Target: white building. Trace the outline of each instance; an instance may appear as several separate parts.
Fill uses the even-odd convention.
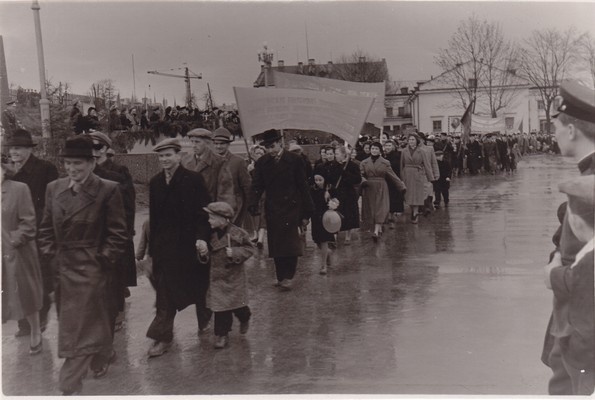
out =
[[[409,98],[411,109],[412,124],[421,132],[428,133],[438,133],[442,132],[455,133],[460,133],[462,129],[460,120],[466,110],[461,100],[461,94],[467,101],[468,97],[460,86],[456,87],[450,74],[453,72],[447,72],[426,82],[420,82]],[[545,131],[546,121],[544,107],[539,95],[539,91],[527,81],[511,72],[502,72],[508,75],[505,85],[495,86],[504,100],[505,107],[497,111],[498,118],[503,118],[506,133],[519,131],[530,132]],[[490,116],[488,89],[477,86],[475,114]],[[477,80],[470,79],[466,88],[472,88]]]

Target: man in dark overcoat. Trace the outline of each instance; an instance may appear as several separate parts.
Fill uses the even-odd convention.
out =
[[[148,353],[150,357],[158,357],[170,349],[173,336],[173,324],[176,313],[195,303],[197,309],[204,310],[206,306],[206,294],[209,281],[204,282],[207,265],[199,263],[197,257],[196,242],[200,240],[207,241],[210,237],[210,227],[208,223],[208,217],[203,209],[211,200],[202,178],[198,173],[188,170],[181,165],[180,142],[175,139],[166,139],[155,146],[153,150],[158,153],[160,163],[163,170],[151,179],[150,184],[149,229],[150,227],[149,253],[153,261],[153,275],[156,286],[156,315],[149,328],[146,336],[155,340]]]
[[[93,143],[93,153],[96,159],[96,166],[93,173],[101,178],[117,182],[123,201],[127,227],[127,239],[122,255],[119,259],[113,274],[108,281],[108,289],[111,303],[110,312],[113,332],[119,330],[123,324],[125,301],[129,286],[136,286],[136,265],[134,255],[134,245],[133,241],[134,235],[135,203],[135,190],[130,173],[126,167],[117,164],[107,156],[107,151],[111,148],[112,142],[107,135],[99,131],[94,131],[88,134]],[[105,375],[114,354],[113,350],[109,349],[106,353],[100,354],[93,360],[91,367],[96,378]]]
[[[67,177],[53,181],[47,186],[46,201],[43,218],[39,229],[38,238],[42,258],[55,258],[58,275],[58,285],[56,289],[56,303],[58,311],[58,356],[66,359],[60,372],[59,385],[62,392],[69,395],[79,393],[82,389],[82,381],[95,355],[111,347],[112,339],[106,287],[108,278],[121,255],[127,236],[127,229],[121,196],[117,183],[99,178],[92,172],[95,166],[91,141],[85,137],[78,136],[67,141],[62,155]]]
[[[592,395],[595,388],[595,331],[593,269],[572,268],[577,254],[585,244],[572,232],[565,203],[559,207],[558,216],[562,223],[552,239],[556,247],[550,258],[550,262],[545,268],[545,285],[554,292],[554,306],[547,330],[542,356],[542,361],[552,369],[553,375],[549,382],[549,395]],[[551,113],[555,129],[555,135],[563,155],[578,161],[577,165],[581,175],[595,175],[595,91],[591,88],[574,81],[564,81],[560,87],[560,96],[554,100]]]
[[[281,143],[281,134],[275,130],[264,131],[262,145],[268,150],[266,154],[256,161],[255,166],[249,210],[253,215],[258,215],[258,203],[261,196],[265,193],[265,214],[268,232],[267,236],[269,256],[274,259],[278,287],[283,290],[290,290],[297,266],[298,257],[303,254],[303,247],[299,232],[300,227],[307,225],[313,211],[313,205],[306,179],[303,162],[299,156],[284,150]]]
[[[482,166],[482,146],[479,141],[476,140],[476,135],[472,134],[470,137],[470,140],[467,146],[468,163],[467,164],[469,171],[471,175],[476,175],[480,170]]]
[[[43,215],[43,211],[45,204],[45,197],[47,185],[58,178],[57,168],[52,163],[38,158],[32,154],[33,148],[37,144],[33,143],[31,134],[27,131],[23,129],[17,129],[12,136],[8,138],[5,144],[9,149],[9,153],[14,169],[14,173],[10,179],[27,184],[31,193],[36,215],[37,228],[39,226]],[[40,313],[40,324],[42,332],[46,330],[48,313],[51,306],[50,293],[53,292],[54,282],[51,265],[44,260],[40,260],[43,283],[43,304]],[[30,327],[26,319],[18,321],[19,331],[14,335],[18,337],[30,334]]]

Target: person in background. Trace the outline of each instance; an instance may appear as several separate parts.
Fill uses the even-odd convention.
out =
[[[436,151],[436,157],[439,168],[440,174],[440,178],[433,183],[434,191],[435,195],[434,206],[436,209],[440,209],[442,198],[444,199],[444,206],[448,208],[449,200],[449,194],[450,184],[452,176],[452,169],[449,163],[444,160],[444,153],[441,151]]]
[[[421,140],[419,136],[413,132],[408,135],[408,147],[402,151],[401,158],[401,173],[407,190],[404,196],[405,202],[411,207],[411,222],[416,225],[418,221],[419,207],[424,205],[426,197],[425,187],[428,182],[434,179],[433,171],[429,158],[424,155],[421,149]]]
[[[259,199],[258,209],[258,213],[255,215],[250,214],[248,218],[252,220],[252,226],[255,232],[255,236],[252,240],[260,250],[264,247],[264,241],[266,233],[266,222],[264,205],[265,201],[265,194]],[[256,161],[264,155],[267,154],[265,148],[259,145],[255,145],[251,150],[252,162],[248,164],[247,168],[252,180],[254,176],[254,170]]]
[[[30,337],[30,346],[29,353],[34,356],[42,351],[42,334],[39,313],[43,304],[43,290],[42,277],[35,240],[37,227],[36,218],[36,213],[28,186],[24,183],[13,181],[7,178],[8,165],[2,164],[2,181],[1,185],[2,221],[1,227],[2,239],[2,322],[9,320],[27,321]]]

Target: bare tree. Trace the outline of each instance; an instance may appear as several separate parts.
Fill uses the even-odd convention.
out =
[[[520,56],[522,74],[536,87],[545,106],[546,120],[546,130],[550,134],[550,107],[558,93],[558,87],[571,71],[574,62],[577,61],[580,39],[575,30],[571,28],[563,32],[553,28],[534,31],[530,37],[525,40]]]
[[[338,58],[333,66],[333,77],[337,79],[358,82],[390,82],[390,78],[385,60],[379,60],[360,50],[358,50],[349,55],[344,55]]]
[[[593,87],[595,87],[595,39],[588,33],[584,34],[580,41],[580,46],[582,58],[584,59],[592,80]]]
[[[58,85],[54,84],[49,78],[46,82],[46,92],[48,100],[53,104],[58,104],[62,106],[66,105],[70,86],[69,82],[64,82],[64,83],[60,81]]]
[[[440,78],[444,81],[450,83],[455,89],[455,96],[460,102],[462,108],[466,108],[474,98],[478,101],[485,97],[491,116],[495,118],[500,110],[505,109],[512,101],[517,93],[517,88],[521,80],[516,74],[516,66],[517,50],[513,43],[505,39],[501,27],[498,23],[481,20],[474,15],[460,23],[456,31],[449,40],[447,48],[441,49],[435,58],[435,62],[444,72]]]
[[[95,106],[98,110],[102,109],[104,107],[108,108],[115,103],[117,94],[118,92],[114,84],[113,80],[109,79],[102,79],[92,84],[89,90],[89,96],[93,99]]]

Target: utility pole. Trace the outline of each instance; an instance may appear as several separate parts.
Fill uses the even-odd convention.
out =
[[[45,68],[42,38],[40,16],[39,12],[40,8],[39,4],[37,0],[33,0],[31,8],[33,10],[35,27],[39,67],[40,85],[40,104],[41,118],[42,134],[43,138],[51,138],[50,123],[50,119],[49,100],[47,99],[46,86]]]

